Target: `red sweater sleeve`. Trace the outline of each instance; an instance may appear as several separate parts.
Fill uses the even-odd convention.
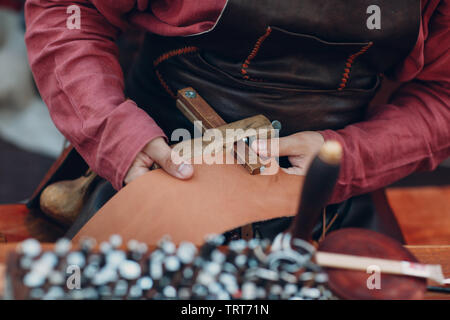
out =
[[[118,51],[114,42],[120,30],[126,27],[126,22],[121,18],[135,6],[135,0],[111,1],[97,0],[90,1],[84,0],[73,1],[57,0],[30,0],[26,2],[25,13],[27,27],[26,40],[31,68],[41,95],[48,107],[52,118],[56,126],[73,145],[94,171],[111,182],[116,189],[121,189],[125,175],[138,152],[151,140],[164,134],[154,121],[131,100],[125,100],[123,75],[118,60]],[[68,29],[66,23],[69,16],[66,9],[72,5],[77,5],[81,10],[81,29]]]
[[[389,104],[375,106],[369,110],[367,121],[351,125],[339,131],[326,130],[321,132],[326,140],[333,139],[340,141],[344,147],[344,157],[340,176],[330,203],[336,203],[356,195],[369,192],[390,184],[416,171],[425,170],[433,170],[442,161],[450,156],[450,7],[449,1],[430,0],[423,9],[422,24],[416,47],[406,60],[398,75],[398,79],[405,82],[392,97]]]

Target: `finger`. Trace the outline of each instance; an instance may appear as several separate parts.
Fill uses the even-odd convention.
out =
[[[178,160],[176,157],[176,153],[172,153],[172,150],[162,138],[161,139],[157,138],[149,144],[149,148],[146,148],[146,153],[168,173],[171,175],[180,179],[189,179],[193,174],[193,167],[188,163],[181,161],[176,161],[176,163],[172,160]]]
[[[269,157],[277,157],[294,155],[294,148],[296,140],[293,136],[289,136],[285,137],[265,140],[254,140],[251,146],[253,150],[262,156]]]
[[[143,152],[139,152],[135,160],[132,165],[132,167],[142,167],[149,168],[153,164],[153,160],[145,153]]]
[[[134,180],[143,175],[149,171],[149,169],[145,167],[140,167],[140,166],[138,167],[132,167],[128,172],[124,180],[124,183],[127,184],[131,183]]]
[[[290,167],[288,168],[281,168],[283,171],[289,174],[296,175],[305,175],[306,173],[305,169],[298,167]]]
[[[149,167],[153,164],[153,160],[146,154],[143,152],[139,152],[134,161],[130,167],[124,179],[124,184],[128,184],[140,176],[144,174],[149,171]]]

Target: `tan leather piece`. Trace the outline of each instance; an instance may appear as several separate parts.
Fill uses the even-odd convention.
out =
[[[188,181],[182,181],[170,176],[160,169],[152,171],[137,179],[125,187],[103,206],[99,211],[80,231],[75,237],[75,241],[84,236],[94,237],[99,241],[107,240],[112,233],[120,234],[125,240],[134,239],[154,245],[163,235],[169,235],[176,243],[185,240],[200,244],[206,235],[222,233],[249,223],[280,217],[295,215],[298,205],[301,188],[304,177],[289,175],[278,169],[278,165],[274,161],[264,175],[251,175],[240,165],[209,165],[205,164],[195,165],[194,177]],[[274,176],[266,174],[273,170],[278,171]]]

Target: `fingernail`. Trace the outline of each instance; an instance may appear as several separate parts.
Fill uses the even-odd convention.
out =
[[[187,176],[191,174],[193,169],[191,165],[190,164],[182,163],[178,168],[178,172],[183,176]]]

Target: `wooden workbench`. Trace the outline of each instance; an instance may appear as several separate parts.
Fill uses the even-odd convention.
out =
[[[428,264],[441,264],[443,272],[445,277],[448,278],[450,277],[450,245],[445,245],[441,246],[435,245],[426,245],[422,246],[418,245],[412,246],[406,246],[416,257],[420,262]],[[425,298],[426,299],[441,299],[450,300],[450,293],[443,293],[427,292]]]
[[[421,262],[427,264],[441,264],[445,277],[450,277],[450,246],[443,246],[423,245],[425,246],[416,245],[414,246],[406,246],[417,258]],[[0,245],[0,292],[3,292],[3,281],[5,269],[5,263],[8,253],[16,248],[17,244],[13,243]],[[443,299],[450,300],[450,294],[430,292],[426,292],[425,299]],[[50,244],[43,244],[44,249],[49,249],[53,246]]]

